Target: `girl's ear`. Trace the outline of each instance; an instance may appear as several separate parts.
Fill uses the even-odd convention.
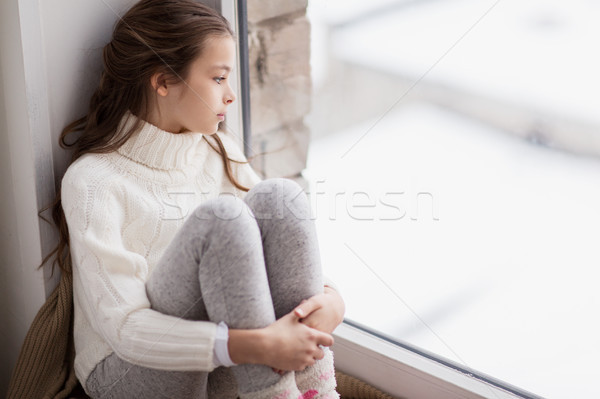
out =
[[[168,94],[167,79],[166,75],[162,72],[158,72],[151,76],[150,82],[153,88],[159,96],[165,97]]]

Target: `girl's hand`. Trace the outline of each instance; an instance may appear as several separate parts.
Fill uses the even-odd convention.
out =
[[[330,333],[342,322],[345,310],[345,305],[343,300],[336,290],[332,289],[331,287],[325,286],[324,293],[316,295],[301,303],[294,311],[295,315],[300,318],[301,322],[308,326],[323,332]]]
[[[331,346],[333,343],[333,338],[327,333],[321,332],[306,325],[300,322],[299,318],[293,312],[286,315],[264,329],[266,334],[266,339],[271,345],[265,352],[266,357],[262,363],[271,366],[275,371],[289,370],[300,371],[309,366],[313,365],[315,361],[324,358],[324,353],[320,346]]]
[[[330,334],[316,330],[301,322],[295,314],[291,312],[265,328],[250,330],[241,330],[235,329],[229,330],[228,350],[232,361],[238,364],[249,363],[266,365],[278,370],[300,371],[314,364],[316,360],[323,359],[324,353],[320,346],[332,346],[333,338]]]

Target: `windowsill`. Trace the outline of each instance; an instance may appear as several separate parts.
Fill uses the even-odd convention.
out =
[[[445,359],[437,359],[431,354],[424,355],[423,351],[413,348],[400,346],[383,337],[378,337],[362,329],[345,322],[334,331],[335,342],[334,347],[336,369],[356,377],[395,397],[439,399],[492,398],[498,399],[511,398],[540,398],[487,376],[470,374],[460,371]],[[493,381],[494,384],[485,381]],[[499,387],[504,386],[506,390]]]

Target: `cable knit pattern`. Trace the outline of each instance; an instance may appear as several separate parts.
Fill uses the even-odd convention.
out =
[[[171,134],[146,122],[118,151],[106,154],[86,154],[69,167],[62,181],[62,203],[69,229],[73,268],[74,331],[76,352],[75,367],[77,377],[84,384],[95,365],[112,352],[132,363],[147,367],[174,370],[198,370],[209,371],[213,369],[213,350],[216,328],[215,323],[184,320],[152,311],[145,290],[146,280],[177,231],[194,209],[207,199],[226,192],[243,198],[245,193],[232,185],[226,175],[220,157],[198,133]],[[232,168],[240,183],[252,188],[260,179],[248,164],[232,163]],[[225,134],[219,133],[231,159],[246,160],[237,144]],[[136,122],[135,116],[127,114],[122,123],[128,124]]]

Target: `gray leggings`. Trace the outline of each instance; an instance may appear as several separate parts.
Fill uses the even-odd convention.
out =
[[[230,328],[239,329],[263,328],[291,311],[303,300],[323,291],[319,252],[314,225],[311,219],[308,201],[300,186],[287,179],[270,179],[257,184],[243,200],[228,195],[209,201],[198,207],[181,228],[164,254],[147,282],[147,291],[152,308],[162,313],[192,320],[224,321]],[[86,382],[87,391],[94,398],[236,398],[238,392],[254,392],[276,383],[281,377],[269,367],[260,365],[240,365],[229,368],[220,367],[211,372],[186,372],[151,369],[131,364],[121,359],[113,353],[96,366]]]

